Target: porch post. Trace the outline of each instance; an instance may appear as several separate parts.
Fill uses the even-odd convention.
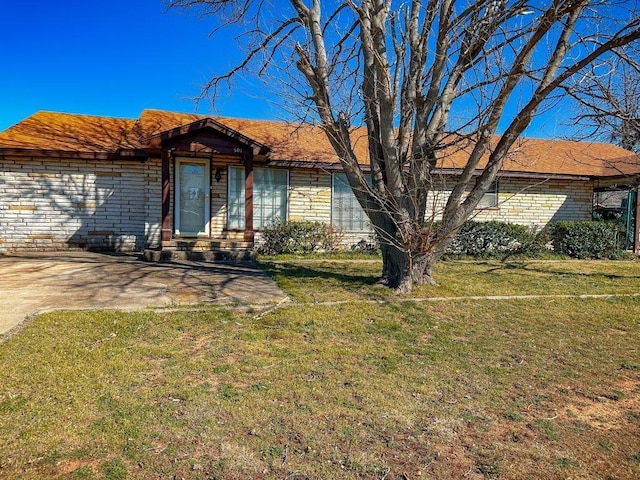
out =
[[[172,229],[171,225],[172,221],[170,213],[170,170],[171,152],[167,149],[163,149],[162,152],[162,218],[161,235],[161,241],[163,242],[172,240]]]
[[[253,155],[250,154],[245,156],[244,160],[245,168],[245,219],[244,242],[254,242],[253,215]]]
[[[634,234],[633,247],[633,251],[636,255],[640,253],[640,184],[636,186],[636,202],[635,209],[636,207],[635,216]]]

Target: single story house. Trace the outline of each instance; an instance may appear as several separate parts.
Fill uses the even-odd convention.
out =
[[[264,226],[277,219],[321,221],[343,231],[345,241],[355,242],[372,236],[366,218],[345,181],[337,158],[320,128],[306,125],[145,110],[137,120],[46,112],[37,113],[0,133],[0,253],[57,250],[70,248],[122,250],[245,250],[252,247]],[[640,166],[637,156],[610,144],[557,140],[522,139],[512,152],[491,192],[485,196],[475,218],[541,226],[552,220],[592,219],[594,192],[624,188],[637,190]],[[437,166],[442,185],[430,201],[435,217],[447,198],[447,183],[460,172],[466,155],[460,150],[443,155]],[[362,129],[354,131],[356,154],[366,163],[367,143]],[[637,221],[633,237],[638,244]]]

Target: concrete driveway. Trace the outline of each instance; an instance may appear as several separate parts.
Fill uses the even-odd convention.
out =
[[[152,263],[141,261],[135,255],[113,255],[82,252],[55,253],[0,256],[0,339],[29,316],[53,310],[70,309],[111,309],[132,310],[163,307],[174,305],[205,303],[219,303],[262,304],[284,300],[286,296],[265,273],[252,264],[217,264],[182,261],[163,263]]]

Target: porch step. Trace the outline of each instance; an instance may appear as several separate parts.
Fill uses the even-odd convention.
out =
[[[246,261],[254,260],[253,243],[234,239],[174,239],[169,241],[163,241],[161,249],[149,249],[144,251],[144,259],[148,261],[157,261],[188,260],[193,261],[216,262],[223,261],[223,262]]]
[[[245,250],[253,248],[253,243],[232,239],[197,240],[185,239],[176,239],[162,242],[162,250],[168,250],[198,252],[225,250]]]
[[[148,249],[144,251],[144,260],[152,262],[165,262],[179,260],[185,260],[203,262],[232,262],[253,261],[255,256],[252,250],[223,250],[195,251],[173,250],[166,249],[160,250],[154,250]]]

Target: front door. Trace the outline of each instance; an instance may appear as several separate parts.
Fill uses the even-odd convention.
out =
[[[186,159],[176,158],[176,166],[175,211],[176,215],[175,228],[177,235],[198,236],[209,236],[210,208],[210,172],[208,159]]]

